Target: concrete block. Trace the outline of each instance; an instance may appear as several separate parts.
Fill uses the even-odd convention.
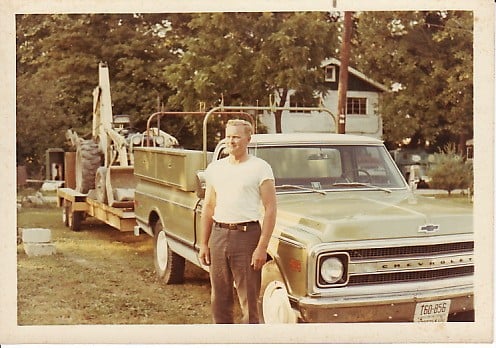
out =
[[[36,205],[43,205],[44,203],[43,199],[38,196],[28,196],[23,199],[23,203],[30,203]]]
[[[43,196],[42,200],[43,200],[44,203],[57,203],[57,198],[58,200],[57,196]]]
[[[48,180],[44,182],[43,183],[40,189],[42,191],[56,191],[58,187],[59,188],[63,186],[64,181],[52,180]]]
[[[25,252],[28,256],[42,256],[51,255],[56,253],[56,249],[54,244],[52,243],[25,243],[23,244]]]
[[[22,229],[22,241],[25,243],[47,243],[51,242],[51,231],[50,229],[40,228],[24,228],[26,229]]]

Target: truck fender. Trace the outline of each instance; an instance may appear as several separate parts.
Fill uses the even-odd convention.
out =
[[[298,316],[292,308],[289,299],[285,280],[275,260],[270,260],[262,267],[262,276],[261,289],[258,302],[259,308],[259,316],[260,322],[267,323],[297,323],[298,319]]]

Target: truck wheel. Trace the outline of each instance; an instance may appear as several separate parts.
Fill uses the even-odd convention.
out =
[[[106,189],[106,176],[107,168],[105,167],[99,167],[96,172],[95,179],[95,192],[97,201],[107,204],[108,203],[108,199]]]
[[[159,220],[154,226],[153,230],[154,234],[154,259],[155,269],[159,280],[166,284],[179,284],[184,282],[185,259],[174,252],[170,248],[167,241],[167,237],[163,228],[162,224]]]
[[[298,318],[290,304],[288,295],[284,281],[275,262],[273,261],[269,261],[264,266],[262,272],[262,283],[259,301],[259,310],[260,322],[265,323],[298,323]]]
[[[97,143],[92,140],[82,140],[76,151],[75,171],[76,191],[86,194],[90,189],[94,189],[95,185],[95,178],[96,172],[100,165],[101,161],[100,151]]]

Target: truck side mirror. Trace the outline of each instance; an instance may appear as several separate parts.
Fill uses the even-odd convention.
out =
[[[197,171],[196,175],[197,181],[196,193],[198,198],[202,199],[205,197],[206,185],[205,172],[202,170],[198,171]]]

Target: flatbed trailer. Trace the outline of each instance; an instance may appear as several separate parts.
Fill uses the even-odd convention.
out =
[[[71,188],[59,188],[57,191],[57,206],[63,208],[62,212],[64,224],[74,231],[79,231],[81,228],[81,224],[87,216],[91,216],[123,232],[128,232],[133,231],[136,224],[133,201],[128,207],[112,207],[108,205],[91,198],[91,194],[83,194]]]

